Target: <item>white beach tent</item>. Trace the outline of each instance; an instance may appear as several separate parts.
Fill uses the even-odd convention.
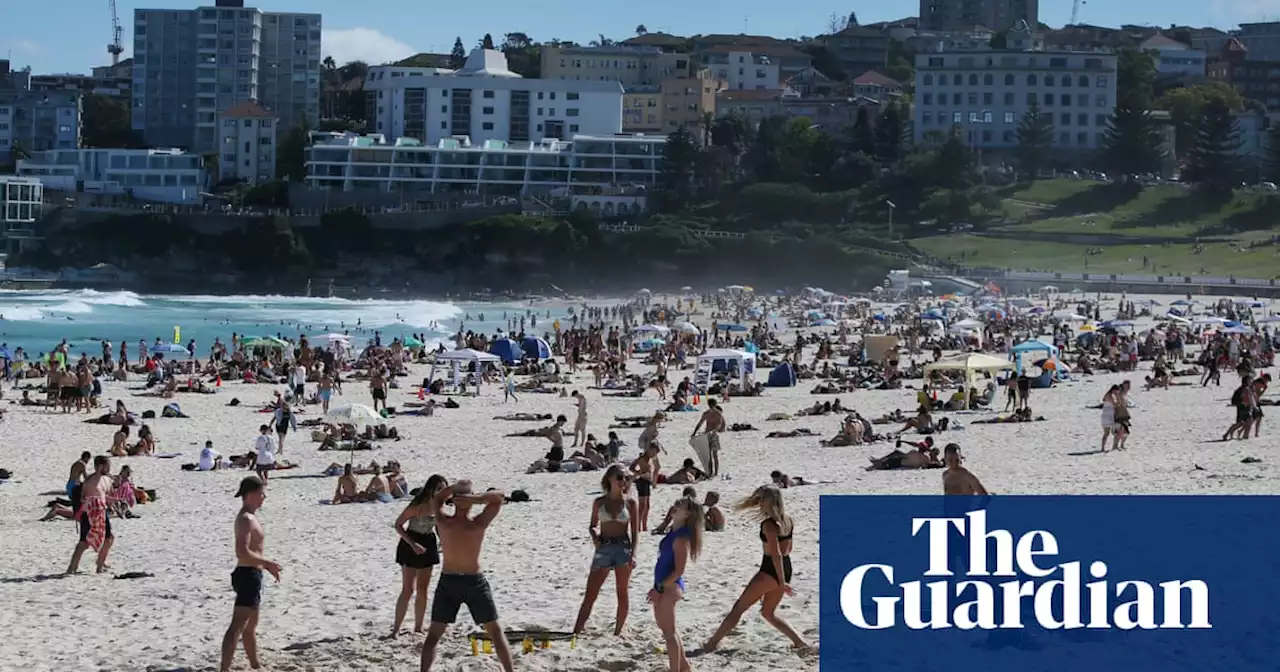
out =
[[[462,381],[461,372],[461,366],[473,363],[481,364],[486,363],[492,363],[499,366],[503,363],[500,356],[467,348],[447,351],[435,355],[435,360],[428,378],[434,381],[436,366],[447,363],[451,365],[451,382],[460,385]],[[477,393],[479,384],[477,381]]]
[[[992,372],[1010,370],[1015,367],[1011,361],[990,355],[978,353],[968,353],[945,358],[925,366],[924,373],[926,380],[932,371],[965,371],[965,390],[976,388],[975,377],[976,372]]]
[[[717,368],[729,369],[734,368],[732,363],[736,362],[737,371],[742,377],[742,382],[744,389],[755,372],[756,362],[756,357],[754,353],[730,349],[710,349],[698,357],[695,369],[694,384],[700,390],[705,391],[709,385],[712,374]]]

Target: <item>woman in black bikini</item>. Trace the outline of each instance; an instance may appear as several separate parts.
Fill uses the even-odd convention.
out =
[[[638,543],[639,515],[637,501],[627,496],[631,479],[623,465],[615,464],[609,467],[602,478],[601,485],[604,495],[593,501],[589,530],[594,546],[594,551],[586,589],[573,631],[576,635],[583,631],[599,593],[611,570],[615,573],[617,592],[617,608],[614,635],[622,634],[629,608],[629,580],[635,565],[635,550]]]
[[[433,496],[448,484],[446,479],[439,474],[431,476],[402,512],[394,525],[400,540],[396,550],[396,562],[402,567],[402,586],[396,605],[395,618],[390,637],[398,636],[405,616],[410,598],[416,594],[415,609],[415,633],[422,633],[428,597],[428,589],[433,569],[440,561],[434,518],[430,513],[430,502]]]
[[[761,565],[717,630],[703,646],[703,651],[715,651],[721,640],[736,627],[747,610],[758,602],[762,602],[762,617],[772,626],[791,640],[795,648],[806,652],[811,648],[790,625],[775,612],[783,597],[792,593],[790,583],[792,572],[790,554],[792,547],[793,521],[785,512],[781,490],[773,484],[757,488],[755,492],[736,507],[739,511],[754,511],[760,520],[760,537],[765,548]]]

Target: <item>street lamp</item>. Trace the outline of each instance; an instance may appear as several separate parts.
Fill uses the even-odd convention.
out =
[[[896,204],[889,200],[884,201],[888,207],[888,225],[889,239],[893,240],[893,214]]]

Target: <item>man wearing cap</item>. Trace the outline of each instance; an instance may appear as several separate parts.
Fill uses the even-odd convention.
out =
[[[235,522],[235,548],[237,565],[231,576],[231,583],[236,595],[232,621],[224,637],[222,645],[221,670],[225,672],[230,670],[237,642],[242,639],[246,656],[253,670],[261,667],[257,655],[256,628],[258,621],[264,569],[279,581],[280,565],[264,557],[265,530],[255,515],[267,497],[263,481],[254,475],[242,479],[236,495],[243,503]]]
[[[473,620],[485,630],[505,671],[513,671],[512,655],[498,616],[490,588],[480,566],[479,558],[487,528],[499,512],[505,500],[504,492],[491,490],[481,496],[473,495],[471,481],[461,480],[437,493],[429,507],[436,520],[436,527],[443,552],[441,572],[432,604],[431,623],[422,653],[421,672],[429,672],[434,659],[436,647],[449,624],[455,621],[460,607],[465,603]],[[468,515],[472,505],[483,504],[485,509],[473,518]],[[455,511],[449,516],[440,509],[446,503],[453,503]]]

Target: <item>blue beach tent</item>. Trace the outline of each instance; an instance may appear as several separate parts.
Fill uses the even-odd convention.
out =
[[[488,349],[489,353],[497,356],[507,363],[518,363],[523,357],[523,352],[520,346],[513,340],[505,338],[493,341]]]

